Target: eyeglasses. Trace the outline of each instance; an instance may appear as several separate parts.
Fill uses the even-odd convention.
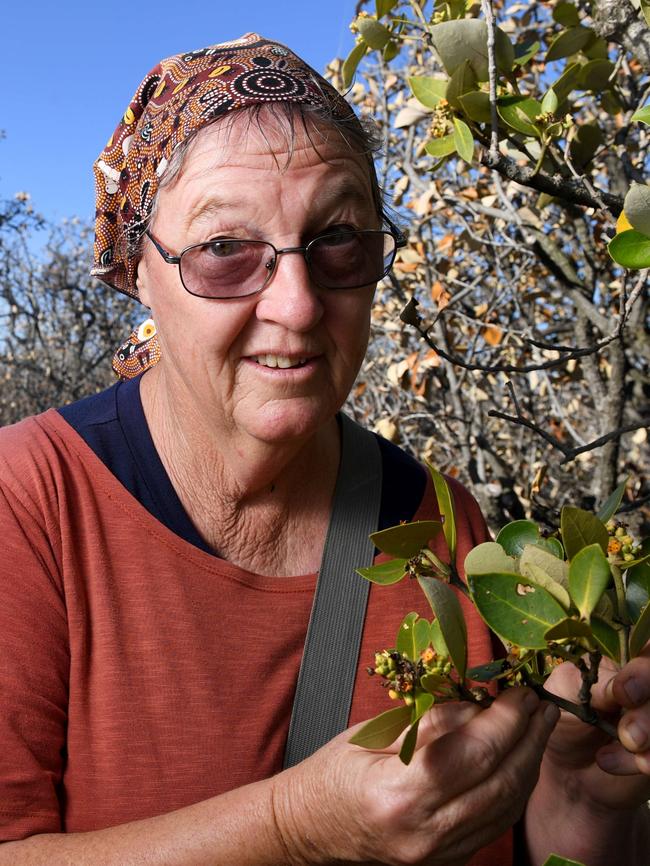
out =
[[[145,232],[167,264],[178,265],[182,284],[189,293],[198,297],[223,300],[246,297],[261,292],[269,282],[275,270],[279,255],[287,253],[299,253],[304,257],[310,277],[317,287],[334,290],[359,288],[375,283],[387,275],[393,264],[397,250],[407,244],[398,229],[391,223],[391,231],[375,230],[344,230],[328,232],[315,238],[305,246],[277,249],[269,242],[235,238],[221,238],[189,246],[175,256],[166,251],[149,231]]]

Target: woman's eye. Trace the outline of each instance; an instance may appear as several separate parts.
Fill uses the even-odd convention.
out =
[[[206,245],[206,249],[214,256],[218,258],[225,258],[237,254],[241,249],[241,243],[234,240],[216,240]]]

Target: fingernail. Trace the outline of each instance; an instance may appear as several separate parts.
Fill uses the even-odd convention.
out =
[[[531,714],[536,710],[539,705],[539,699],[533,691],[529,691],[526,695],[524,699],[524,706],[527,711]]]
[[[646,700],[647,696],[647,690],[645,684],[636,677],[631,677],[625,681],[623,688],[630,702],[634,704],[639,704]]]
[[[625,734],[631,739],[637,749],[641,749],[646,744],[647,738],[647,734],[643,727],[634,721],[625,724],[624,727]]]
[[[549,726],[554,726],[558,720],[560,716],[560,710],[555,704],[549,703],[544,710],[544,718]]]
[[[618,754],[615,752],[599,752],[596,757],[598,765],[604,770],[608,772],[614,772],[619,769],[620,761]]]

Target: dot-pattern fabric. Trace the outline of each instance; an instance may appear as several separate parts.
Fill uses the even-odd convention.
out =
[[[285,46],[251,32],[238,39],[164,59],[142,81],[114,132],[94,165],[96,192],[96,224],[94,262],[91,273],[110,286],[137,299],[138,292],[135,280],[137,247],[146,227],[160,179],[175,148],[196,131],[230,111],[270,102],[286,102],[321,106],[335,117],[355,118],[351,107],[325,79]]]

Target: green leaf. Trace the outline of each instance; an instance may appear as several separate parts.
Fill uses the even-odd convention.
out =
[[[574,4],[569,2],[563,2],[563,0],[557,4],[553,10],[553,19],[558,23],[567,27],[578,25],[580,22],[578,11]]]
[[[608,561],[600,545],[596,543],[583,548],[572,558],[569,569],[569,589],[571,597],[583,618],[588,621],[600,598],[610,582],[611,574]]]
[[[478,123],[491,123],[491,110],[490,106],[489,95],[482,91],[471,91],[457,98],[463,113],[470,119]]]
[[[400,52],[400,47],[399,43],[394,40],[390,40],[386,45],[383,50],[382,55],[384,61],[389,62],[395,58]]]
[[[402,622],[398,631],[396,643],[396,649],[412,661],[417,662],[422,651],[429,645],[431,635],[429,622],[424,619],[419,619],[417,613],[413,612],[407,615]]]
[[[491,574],[469,576],[469,582],[474,602],[482,617],[489,627],[504,640],[517,646],[529,649],[543,649],[547,646],[545,635],[548,630],[567,616],[565,610],[548,592],[516,574],[495,573]]]
[[[397,3],[397,0],[376,0],[376,12],[377,18],[381,18],[393,9]]]
[[[415,98],[423,105],[429,108],[435,108],[441,99],[445,98],[448,83],[447,79],[436,78],[423,76],[414,76],[408,78],[408,83]]]
[[[458,154],[468,163],[472,163],[474,152],[474,139],[471,131],[468,125],[463,121],[454,116],[454,140]]]
[[[467,679],[478,682],[490,682],[499,676],[504,672],[505,660],[502,659],[498,660],[494,660],[479,666],[471,668],[467,671]]]
[[[343,84],[346,89],[351,85],[358,66],[365,55],[368,47],[363,43],[360,43],[355,46],[347,57],[343,64],[342,71]]]
[[[543,588],[553,596],[562,606],[567,612],[571,605],[569,593],[563,584],[555,580],[542,568],[537,565],[533,562],[529,562],[524,566],[520,566],[521,574],[531,582]],[[527,546],[526,551],[534,549],[533,546]]]
[[[427,692],[417,692],[415,698],[415,707],[414,705],[415,717],[414,722],[417,722],[431,707],[434,703],[433,695]]]
[[[610,61],[606,59],[596,59],[588,62],[583,66],[580,72],[579,82],[583,89],[598,92],[605,90],[610,86],[610,77],[614,70],[614,64]]]
[[[456,152],[455,134],[451,134],[446,136],[428,141],[425,147],[426,152],[432,156],[437,157],[444,157]]]
[[[521,555],[519,563],[519,569],[523,575],[527,567],[532,564],[546,572],[555,581],[564,587],[568,589],[568,563],[545,547],[542,547],[538,542],[531,545],[526,545]],[[551,539],[543,539],[548,542]]]
[[[449,651],[441,630],[439,619],[434,619],[430,625],[430,641],[436,654],[443,657],[449,656]]]
[[[458,66],[469,60],[479,81],[488,81],[487,26],[483,20],[475,19],[457,19],[444,22],[431,26],[429,30],[431,40],[447,73],[451,75]],[[504,32],[497,28],[495,49],[497,64],[501,71],[511,71],[514,59],[514,48]]]
[[[467,658],[467,628],[460,603],[456,595],[449,585],[440,580],[420,575],[417,581],[423,590],[436,617],[451,660],[461,681],[465,678]]]
[[[417,555],[442,528],[440,521],[416,521],[391,527],[371,534],[370,539],[379,550],[392,556],[408,559]]]
[[[624,267],[630,269],[644,269],[650,267],[650,237],[633,229],[619,233],[609,242],[608,251],[612,259]]]
[[[568,65],[560,76],[552,86],[558,98],[560,104],[566,100],[568,96],[579,84],[582,67],[580,63],[574,63]]]
[[[547,52],[545,60],[549,62],[573,55],[586,46],[593,36],[593,31],[587,28],[578,25],[569,28],[561,32],[553,40]]]
[[[541,537],[534,545],[550,553],[555,557],[561,560],[564,560],[564,549],[560,541],[554,537],[551,536],[547,537]]]
[[[640,8],[644,18],[647,25],[650,26],[650,4],[649,0],[640,0]]]
[[[496,542],[485,542],[471,549],[465,558],[464,567],[465,574],[476,574],[497,572],[504,571],[513,573],[516,569],[516,563],[514,558],[507,555],[502,545]]]
[[[584,123],[578,127],[576,134],[572,140],[570,146],[570,155],[575,167],[579,170],[584,169],[592,159],[597,150],[603,142],[603,135],[599,126],[594,123]]]
[[[623,108],[618,98],[613,91],[609,90],[602,93],[600,97],[600,104],[603,110],[610,115],[614,116],[622,112]]]
[[[592,616],[590,624],[593,637],[603,653],[617,663],[620,663],[620,645],[618,635],[616,629],[609,623],[595,615]]]
[[[430,694],[434,695],[442,691],[447,691],[449,687],[449,682],[448,678],[442,675],[431,673],[426,673],[420,679],[420,685]]]
[[[625,198],[624,205],[624,212],[633,228],[645,235],[650,236],[650,186],[633,182]]]
[[[605,524],[612,518],[617,511],[622,500],[629,479],[627,475],[625,478],[605,501],[601,506],[597,513],[597,518]]]
[[[459,97],[470,92],[476,91],[478,87],[476,76],[469,61],[464,61],[454,72],[449,79],[445,93],[445,97],[453,109],[460,109],[460,105]]]
[[[386,711],[368,722],[351,737],[348,742],[371,749],[384,749],[393,743],[410,724],[412,715],[410,707],[403,705],[396,708]]]
[[[566,858],[555,854],[551,854],[547,859],[543,865],[544,866],[583,866],[585,865],[577,861]]]
[[[584,622],[570,618],[566,618],[552,627],[544,634],[547,641],[558,641],[566,639],[592,638],[592,634],[590,626]]]
[[[397,583],[406,576],[406,559],[394,559],[387,562],[367,567],[356,569],[357,573],[374,583],[381,585],[389,585]]]
[[[559,105],[559,101],[552,87],[548,89],[541,102],[541,109],[542,113],[549,113],[554,114],[557,110]]]
[[[650,104],[640,109],[631,116],[631,121],[635,121],[642,122],[646,124],[650,124]]]
[[[503,527],[498,534],[496,539],[497,543],[501,545],[508,555],[516,557],[521,556],[525,546],[529,544],[536,544],[539,539],[539,529],[537,525],[531,521],[525,520],[518,520],[510,523]]]
[[[390,31],[382,24],[375,19],[370,17],[361,16],[356,19],[355,23],[366,44],[371,48],[377,50],[382,50],[390,39],[391,35]]]
[[[419,720],[416,720],[410,728],[402,744],[399,754],[399,758],[405,765],[409,764],[413,756],[415,750],[417,739],[417,735],[419,724]]]
[[[589,59],[607,59],[609,52],[608,44],[606,40],[599,36],[592,39],[583,50],[582,53]]]
[[[629,614],[633,622],[637,621],[644,607],[650,599],[650,562],[646,560],[640,564],[632,567],[626,572],[626,601]],[[650,553],[650,538],[644,540],[642,547],[643,554]]]
[[[532,137],[540,137],[540,131],[532,122],[541,112],[541,104],[530,97],[510,96],[501,98],[497,101],[497,110],[500,117],[506,124],[522,134]]]
[[[455,560],[457,536],[453,501],[453,497],[444,476],[428,462],[427,465],[434,484],[439,510],[443,524],[443,530],[452,562]]]
[[[515,48],[516,55],[513,62],[514,65],[521,67],[527,64],[535,55],[539,51],[541,46],[539,42],[535,40],[532,44],[528,42],[523,43],[520,47],[518,44]]]
[[[572,506],[563,506],[561,513],[561,531],[563,544],[569,561],[583,548],[596,543],[601,547],[603,553],[607,554],[608,541],[609,537],[605,526],[594,514]]]
[[[638,656],[650,638],[650,602],[645,605],[639,617],[639,618],[631,630],[629,638],[629,645],[630,659]]]

